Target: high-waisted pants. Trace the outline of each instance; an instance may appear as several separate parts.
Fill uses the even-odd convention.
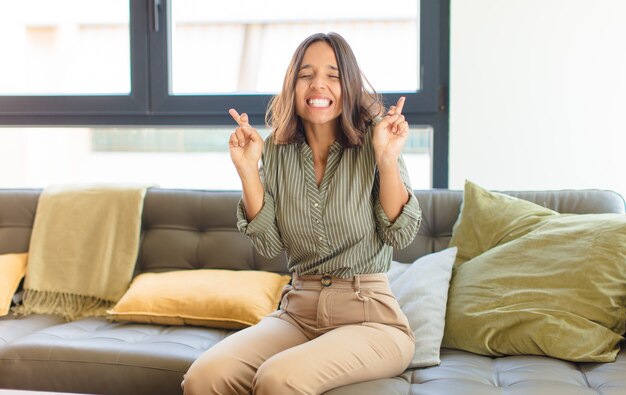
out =
[[[284,288],[280,309],[263,318],[258,324],[230,335],[202,354],[190,367],[182,383],[185,395],[250,394],[262,395],[319,394],[337,387],[358,382],[397,376],[405,370],[413,356],[415,339],[406,319],[391,291],[385,274],[365,274],[346,279],[318,275],[294,276],[292,283]]]

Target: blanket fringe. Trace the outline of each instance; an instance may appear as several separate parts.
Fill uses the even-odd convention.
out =
[[[109,301],[94,297],[74,294],[26,289],[23,296],[23,303],[13,308],[13,312],[20,315],[37,314],[46,314],[63,316],[68,321],[73,321],[81,318],[90,317],[106,316],[106,310],[110,309],[115,305],[115,301]]]

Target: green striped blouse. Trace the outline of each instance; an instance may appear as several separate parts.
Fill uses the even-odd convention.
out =
[[[399,160],[400,173],[410,196],[400,215],[392,224],[385,215],[379,200],[379,183],[370,130],[363,145],[355,148],[345,148],[337,141],[330,148],[324,176],[318,189],[315,178],[312,151],[306,142],[279,145],[274,144],[271,134],[265,141],[263,151],[261,173],[265,191],[263,207],[252,221],[246,221],[244,206],[241,201],[237,213],[239,230],[249,237],[259,253],[267,257],[274,257],[285,249],[288,260],[288,268],[291,273],[304,274],[330,274],[344,278],[359,274],[387,272],[392,258],[392,248],[404,248],[415,238],[421,219],[421,210],[411,188],[408,174],[402,156]]]

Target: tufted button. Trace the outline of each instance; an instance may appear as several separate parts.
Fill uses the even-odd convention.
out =
[[[331,285],[332,283],[332,278],[330,275],[326,274],[321,279],[321,284],[325,287],[327,287]]]

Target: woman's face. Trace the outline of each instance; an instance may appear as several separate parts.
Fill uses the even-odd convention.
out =
[[[342,112],[341,103],[341,85],[339,72],[335,55],[333,50],[329,44],[323,41],[317,41],[309,46],[304,55],[301,66],[298,71],[295,89],[296,113],[301,118],[304,125],[323,125],[335,122]]]

